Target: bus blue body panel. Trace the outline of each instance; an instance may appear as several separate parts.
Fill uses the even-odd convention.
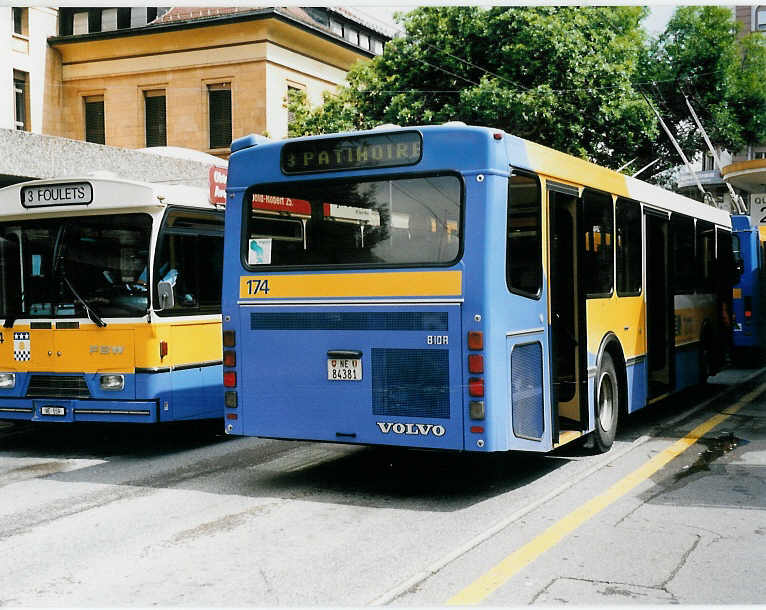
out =
[[[459,305],[438,306],[352,307],[273,307],[263,306],[243,307],[238,335],[240,350],[253,356],[259,365],[240,369],[240,391],[258,406],[240,415],[238,433],[270,437],[359,443],[404,445],[417,447],[461,449],[463,445],[462,370],[460,364],[461,323]],[[361,356],[360,380],[329,380],[328,360],[341,358],[344,352]],[[439,337],[438,344],[428,345],[426,336]]]
[[[12,389],[0,389],[0,419],[34,421],[68,422],[87,421],[95,422],[154,423],[162,421],[220,418],[222,414],[223,390],[221,385],[222,365],[181,370],[147,373],[125,374],[124,388],[116,392],[100,388],[100,373],[70,374],[37,372],[16,374],[16,386]],[[32,382],[36,388],[29,388]]]
[[[762,323],[760,278],[761,274],[759,259],[760,241],[758,227],[751,227],[749,216],[739,215],[732,215],[732,233],[739,241],[739,250],[742,261],[742,274],[739,281],[734,287],[734,296],[732,303],[734,317],[733,332],[733,348],[760,348],[763,338],[760,330]]]

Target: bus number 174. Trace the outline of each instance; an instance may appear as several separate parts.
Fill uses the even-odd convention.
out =
[[[269,280],[252,279],[246,281],[248,292],[251,295],[255,295],[259,293],[268,294],[270,290],[268,285]]]

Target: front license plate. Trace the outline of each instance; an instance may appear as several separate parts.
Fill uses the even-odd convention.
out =
[[[42,406],[40,409],[41,415],[56,416],[64,416],[66,413],[66,408],[57,406]]]
[[[328,380],[345,381],[358,381],[362,380],[362,359],[336,359],[328,358]]]

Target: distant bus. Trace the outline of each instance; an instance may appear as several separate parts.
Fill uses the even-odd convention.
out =
[[[134,422],[145,423],[222,417],[220,301],[224,212],[209,204],[206,189],[87,177],[27,182],[0,189],[0,305],[3,323],[0,333],[0,419],[61,422]]]
[[[766,301],[764,291],[766,287],[766,274],[764,270],[766,233],[766,227],[751,226],[749,216],[741,215],[732,215],[732,232],[734,252],[740,268],[741,275],[733,290],[733,348],[738,360],[760,355],[766,340],[766,320],[764,320],[763,305]]]
[[[597,451],[612,446],[619,417],[706,379],[721,363],[720,345],[726,335],[723,313],[731,303],[731,221],[728,213],[494,129],[449,124],[441,126],[392,128],[272,142],[254,135],[233,142],[229,166],[222,306],[226,431],[236,435],[484,452],[513,450],[546,451],[586,435]]]

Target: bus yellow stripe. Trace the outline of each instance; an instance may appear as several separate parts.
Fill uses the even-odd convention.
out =
[[[517,573],[576,529],[637,486],[649,478],[695,443],[706,434],[745,406],[766,390],[766,382],[749,393],[729,409],[712,417],[698,426],[685,436],[619,481],[603,493],[587,502],[556,523],[534,539],[510,555],[471,584],[447,601],[448,605],[474,605],[481,602],[498,589]]]
[[[253,275],[240,277],[240,298],[270,299],[326,297],[389,297],[393,296],[414,297],[460,296],[462,292],[462,271],[433,271],[431,272],[395,272],[277,275]]]

